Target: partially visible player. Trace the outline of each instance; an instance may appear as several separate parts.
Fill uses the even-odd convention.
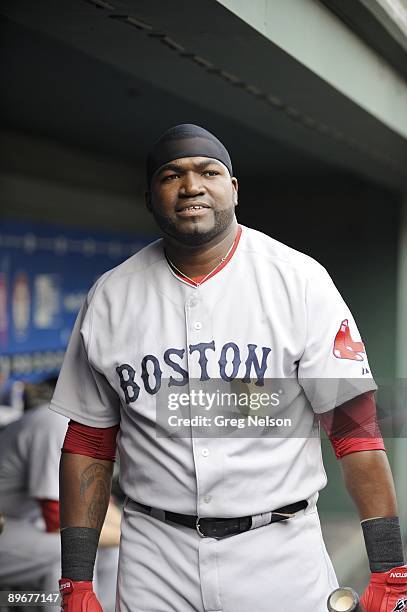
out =
[[[49,411],[46,401],[52,394],[53,386],[51,382],[34,387],[29,385],[31,397],[36,396],[30,403],[35,404],[19,420],[7,426],[0,434],[0,510],[4,515],[4,528],[0,543],[0,586],[5,587],[33,588],[53,592],[57,591],[61,564],[59,526],[59,465],[61,449],[67,428],[67,419]],[[106,521],[102,530],[95,575],[95,587],[105,612],[113,612],[115,604],[116,581],[120,530],[120,510],[112,503],[109,507]]]

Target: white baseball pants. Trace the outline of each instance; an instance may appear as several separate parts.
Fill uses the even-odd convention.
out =
[[[301,609],[311,612],[326,612],[327,595],[338,586],[335,574],[323,541],[318,514],[315,505],[311,505],[290,520],[272,524],[219,540],[211,538],[201,538],[195,530],[159,519],[146,513],[135,501],[127,500],[124,508],[119,566],[116,612],[296,612]]]

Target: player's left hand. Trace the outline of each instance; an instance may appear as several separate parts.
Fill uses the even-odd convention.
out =
[[[379,573],[372,573],[370,582],[361,599],[361,603],[365,612],[400,612],[407,611],[407,564],[406,566],[397,567],[387,572]]]

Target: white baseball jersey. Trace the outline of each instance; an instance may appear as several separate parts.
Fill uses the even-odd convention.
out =
[[[57,415],[49,412],[47,403],[25,413],[22,418],[7,426],[0,434],[0,510],[8,517],[39,519],[42,515],[40,506],[37,500],[46,499],[55,501],[59,499],[59,467],[60,453],[67,427],[67,420]]]
[[[53,410],[89,426],[108,427],[121,422],[118,441],[121,463],[121,486],[129,498],[156,508],[189,514],[218,517],[246,516],[266,512],[300,500],[313,498],[326,482],[314,413],[325,412],[363,392],[376,389],[354,319],[325,269],[316,261],[255,230],[243,226],[239,244],[227,265],[197,288],[173,273],[164,255],[162,239],[153,243],[101,277],[89,293],[74,328],[51,406]],[[270,401],[265,409],[237,405],[237,412],[248,425],[227,428],[214,418],[221,413],[220,386],[223,393],[249,388],[250,394],[268,393]],[[198,415],[211,419],[211,430],[205,427],[191,418]],[[208,392],[202,404],[194,402],[203,384]],[[260,415],[269,417],[249,427],[249,416]],[[192,420],[177,422],[174,417],[186,415]],[[174,435],[181,422],[183,435]],[[240,403],[239,392],[233,398]]]

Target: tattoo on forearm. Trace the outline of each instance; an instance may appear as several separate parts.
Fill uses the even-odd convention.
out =
[[[82,472],[80,480],[80,496],[82,503],[87,505],[86,515],[88,526],[92,528],[101,529],[104,519],[107,506],[109,501],[110,491],[110,481],[111,475],[109,470],[104,466],[99,463],[94,463],[89,466]]]

